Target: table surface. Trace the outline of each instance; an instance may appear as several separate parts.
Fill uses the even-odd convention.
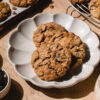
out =
[[[14,30],[14,28],[8,32],[6,32],[7,34],[2,37],[0,37],[0,55],[2,56],[3,60],[3,68],[5,68],[9,74],[11,78],[12,83],[11,88],[9,92],[6,97],[5,97],[1,100],[59,100],[57,99],[66,100],[95,100],[94,88],[95,84],[97,78],[100,73],[100,64],[98,64],[95,70],[91,76],[87,79],[86,80],[75,85],[71,87],[63,89],[43,89],[35,86],[28,82],[27,82],[23,79],[18,76],[15,72],[12,65],[8,62],[7,56],[8,38],[9,37],[12,30]],[[53,2],[54,8],[47,7],[40,13],[47,13],[45,12],[54,13],[66,13],[66,10],[69,6],[69,4],[65,1],[67,0],[53,0]],[[75,11],[74,11],[72,15],[74,17],[76,17],[80,19],[85,21],[90,27],[93,32],[98,35],[98,38],[100,35],[100,28],[97,26],[91,23],[84,18],[85,17],[80,16],[80,14]],[[67,13],[70,14],[74,10],[71,7]]]

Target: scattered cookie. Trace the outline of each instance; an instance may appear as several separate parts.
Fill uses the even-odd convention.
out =
[[[61,44],[55,43],[49,43],[48,45],[44,43],[33,53],[32,57],[31,62],[34,69],[34,70],[40,79],[42,79],[48,81],[55,80],[65,75],[70,66],[71,62],[71,55],[70,51],[60,45]]]
[[[9,6],[6,2],[0,2],[0,21],[4,20],[5,19],[9,16],[10,16],[11,12],[11,10]]]
[[[100,19],[100,0],[91,0],[89,4],[89,8],[90,12],[91,13],[93,17]]]
[[[21,7],[25,7],[29,5],[31,5],[37,1],[35,0],[9,0],[10,2],[11,3],[15,6]]]
[[[40,46],[42,42],[49,42],[49,41],[54,35],[55,34],[59,34],[57,33],[61,32],[59,33],[66,32],[65,28],[58,24],[56,24],[52,22],[49,23],[40,25],[34,33],[33,40],[36,46],[39,47]]]

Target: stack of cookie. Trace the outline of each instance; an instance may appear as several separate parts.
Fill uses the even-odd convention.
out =
[[[85,46],[83,42],[81,41],[80,37],[74,34],[75,33],[68,32],[65,28],[60,25],[56,24],[52,22],[48,23],[40,25],[34,33],[33,40],[37,48],[37,50],[33,52],[31,62],[34,69],[39,78],[48,81],[55,80],[59,78],[65,76],[68,70],[68,69],[77,67],[82,64],[83,60],[85,57]]]
[[[100,0],[70,0],[73,4],[80,3],[89,2],[89,6],[88,7],[92,16],[98,19],[100,19]]]

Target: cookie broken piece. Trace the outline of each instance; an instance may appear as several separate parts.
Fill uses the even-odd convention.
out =
[[[38,0],[9,0],[11,4],[13,4],[15,6],[21,7],[25,7],[29,5],[31,5],[37,1]]]
[[[48,81],[55,80],[65,75],[70,66],[71,62],[71,55],[70,51],[65,48],[63,48],[60,44],[56,43],[49,43],[48,45],[46,44],[42,44],[37,50],[33,52],[31,62],[34,69],[34,70],[40,79]]]
[[[8,3],[4,2],[0,2],[0,21],[2,21],[6,19],[6,18],[10,16],[11,12],[10,5],[9,7]]]

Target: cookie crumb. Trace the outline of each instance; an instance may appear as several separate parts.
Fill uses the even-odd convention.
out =
[[[17,10],[17,9],[14,5],[12,8],[13,10]]]
[[[18,14],[14,11],[13,14],[14,15]]]
[[[53,6],[55,5],[51,4],[49,6],[51,9],[55,7]]]

